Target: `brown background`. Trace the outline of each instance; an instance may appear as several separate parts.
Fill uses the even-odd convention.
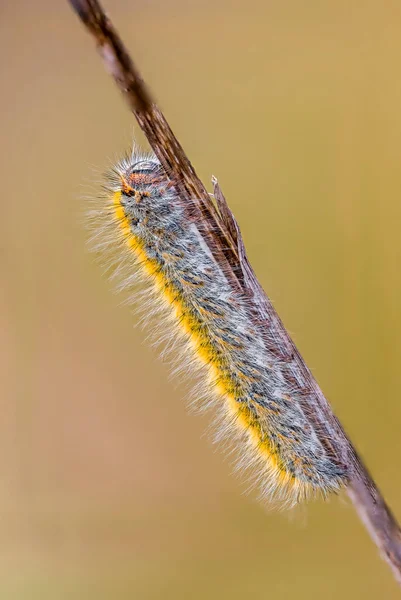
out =
[[[134,328],[135,319],[120,301],[87,250],[82,214],[88,188],[95,189],[99,173],[131,144],[133,121],[67,2],[0,2],[1,109],[0,332],[0,596],[6,599],[154,599],[333,598],[397,598],[398,589],[345,497],[314,503],[289,515],[268,512],[252,495],[244,495],[245,482],[230,475],[231,465],[203,433],[210,417],[193,417],[185,408],[186,388],[168,381],[168,370],[145,342],[146,333]],[[400,300],[401,8],[398,1],[340,0],[155,1],[107,0],[109,10],[203,180],[217,175],[240,223],[256,271],[300,349],[395,511],[401,518],[400,446],[401,416],[401,327]]]

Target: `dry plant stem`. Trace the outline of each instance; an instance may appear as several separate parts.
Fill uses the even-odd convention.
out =
[[[211,199],[146,86],[116,31],[97,0],[70,0],[71,4],[89,31],[94,36],[98,49],[108,71],[112,75],[155,153],[171,179],[178,188],[183,197],[190,199],[195,211],[194,218],[202,223],[206,242],[215,256],[223,266],[232,285],[246,294],[253,309],[254,320],[261,331],[268,327],[274,334],[275,346],[268,348],[289,364],[289,372],[294,374],[292,383],[297,386],[303,399],[303,410],[322,433],[322,442],[337,462],[343,466],[347,473],[347,491],[360,517],[384,558],[390,566],[397,581],[401,585],[401,530],[380,492],[331,409],[329,404],[302,358],[268,298],[261,287],[247,258],[239,228],[215,179],[213,181],[217,210]]]

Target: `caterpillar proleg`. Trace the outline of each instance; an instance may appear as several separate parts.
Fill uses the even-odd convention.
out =
[[[254,466],[257,481],[264,495],[272,496],[282,503],[293,504],[319,492],[325,495],[340,488],[346,476],[343,468],[331,453],[329,445],[322,442],[322,435],[311,423],[302,404],[299,391],[288,374],[288,367],[268,344],[269,331],[261,333],[255,323],[247,297],[233,286],[224,269],[205,242],[202,227],[192,213],[190,202],[182,200],[174,183],[170,182],[155,155],[142,153],[135,148],[131,156],[115,167],[95,216],[94,225],[95,246],[99,251],[110,247],[119,257],[119,266],[115,271],[121,286],[131,287],[137,275],[144,277],[149,284],[147,295],[152,303],[166,307],[169,325],[180,335],[178,347],[191,372],[192,359],[201,367],[201,380],[206,391],[207,403],[214,404],[222,421],[222,434],[234,439],[241,466]],[[103,219],[106,227],[99,227],[98,215]]]

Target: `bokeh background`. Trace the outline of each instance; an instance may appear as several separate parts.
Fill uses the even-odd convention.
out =
[[[9,599],[162,599],[323,598],[397,598],[399,591],[345,496],[287,514],[269,512],[231,471],[231,465],[204,434],[211,416],[189,416],[185,404],[186,388],[169,381],[168,369],[146,343],[146,332],[137,328],[129,307],[123,307],[88,250],[82,216],[88,185],[131,144],[134,121],[97,56],[91,41],[66,1],[0,2],[1,95],[0,344],[0,596]],[[108,0],[107,7],[204,182],[217,175],[242,228],[253,265],[285,323],[394,510],[401,518],[401,369],[400,193],[401,187],[401,6],[397,0],[276,0],[260,1]]]

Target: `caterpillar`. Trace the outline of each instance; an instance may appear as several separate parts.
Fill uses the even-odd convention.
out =
[[[166,315],[170,330],[178,334],[177,347],[188,372],[199,367],[202,390],[200,404],[206,406],[215,405],[220,426],[220,438],[231,439],[237,451],[239,467],[250,467],[254,482],[258,484],[263,495],[286,505],[292,505],[320,492],[324,496],[340,489],[345,480],[344,470],[330,453],[305,414],[298,391],[286,372],[286,364],[265,344],[269,331],[260,332],[252,317],[248,297],[233,287],[224,269],[205,242],[202,226],[192,215],[190,200],[182,200],[175,186],[168,178],[156,156],[134,148],[133,152],[117,165],[108,176],[104,194],[96,210],[92,211],[94,248],[98,251],[112,250],[117,259],[112,271],[121,288],[133,288],[134,296],[138,293],[136,283],[138,277],[149,284],[140,297],[151,302],[151,308]],[[146,317],[152,312],[146,303]]]

